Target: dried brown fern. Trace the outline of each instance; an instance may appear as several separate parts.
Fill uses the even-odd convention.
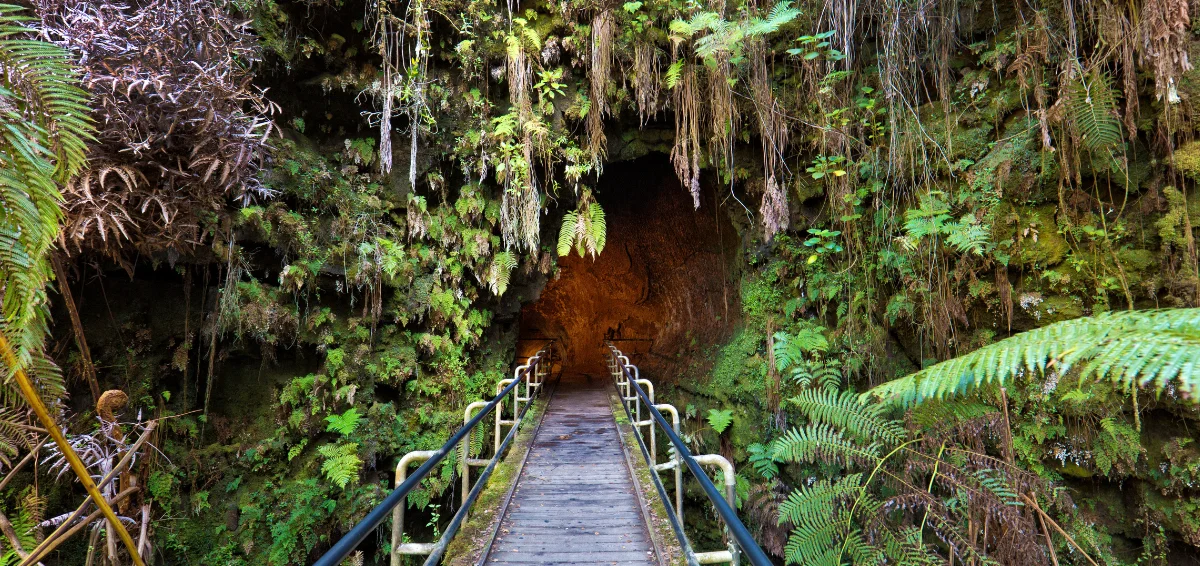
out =
[[[613,59],[613,44],[615,32],[615,19],[610,9],[602,8],[593,18],[591,30],[591,60],[589,74],[590,83],[589,96],[592,104],[587,116],[587,131],[588,135],[587,150],[597,171],[601,169],[606,153],[606,140],[604,132],[604,119],[611,111],[607,95],[607,87],[612,73]]]
[[[69,183],[64,193],[67,216],[63,238],[76,249],[98,249],[115,256],[131,243],[140,253],[187,252],[202,240],[197,213],[270,197],[270,191],[259,183],[256,173],[269,150],[268,138],[276,131],[271,116],[277,109],[252,82],[252,67],[259,59],[257,43],[248,22],[237,20],[214,1],[153,0],[136,6],[76,0],[40,0],[35,2],[42,34],[78,56],[85,84],[94,96],[94,114],[100,128],[87,156],[93,167]]]
[[[674,85],[674,96],[675,136],[671,154],[671,159],[676,173],[680,181],[693,197],[694,207],[698,209],[700,204],[700,123],[701,101],[695,65],[689,62],[677,61],[672,67],[679,69],[678,79]]]
[[[659,99],[661,87],[661,75],[657,48],[650,42],[640,42],[635,45],[634,51],[633,82],[638,109],[640,124],[644,125],[653,118],[659,108]]]
[[[759,213],[768,240],[781,230],[786,230],[789,224],[789,215],[786,186],[777,179],[781,169],[783,152],[787,145],[790,133],[783,109],[774,95],[767,67],[767,58],[765,46],[761,41],[756,41],[750,50],[751,70],[751,92],[761,140],[765,180],[763,197]]]
[[[1183,74],[1192,68],[1188,54],[1191,38],[1189,4],[1188,0],[1147,0],[1141,10],[1139,57],[1142,64],[1150,67],[1154,74],[1156,95],[1160,99],[1165,96],[1170,103],[1178,102],[1177,88]]]

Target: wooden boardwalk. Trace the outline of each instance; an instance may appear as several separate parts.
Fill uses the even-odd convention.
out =
[[[658,565],[657,559],[631,473],[627,464],[610,405],[611,384],[606,380],[580,378],[574,381],[564,380],[553,395],[486,560],[490,564]]]

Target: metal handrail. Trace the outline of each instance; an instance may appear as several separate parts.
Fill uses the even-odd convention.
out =
[[[498,406],[503,410],[502,404],[507,396],[516,391],[522,381],[526,381],[526,396],[521,398],[519,392],[515,395],[513,426],[502,443],[497,444],[495,453],[472,490],[467,496],[441,538],[435,543],[418,544],[412,547],[421,554],[429,553],[426,564],[436,564],[482,490],[500,458],[516,434],[521,419],[528,410],[534,393],[528,385],[532,376],[541,373],[536,369],[544,351],[549,348],[552,352],[547,358],[552,364],[552,353],[553,339],[525,364],[517,368],[514,373],[515,379],[506,379],[500,383],[509,382],[468,421],[450,437],[448,441],[435,451],[415,451],[401,460],[401,464],[407,467],[408,462],[414,459],[425,459],[424,463],[411,475],[401,476],[398,469],[398,486],[380,503],[315,562],[312,566],[338,566],[395,510],[402,510],[407,496],[465,438]],[[520,401],[526,401],[525,408],[518,410]],[[523,371],[526,380],[519,379]],[[394,547],[391,554],[397,555]],[[540,392],[540,386],[535,390]]]
[[[625,398],[621,386],[632,389],[639,404],[645,404],[652,419],[664,432],[673,446],[676,458],[684,463],[700,484],[705,494],[714,506],[732,539],[728,560],[737,565],[740,553],[754,566],[772,566],[771,560],[759,546],[750,532],[737,516],[732,501],[727,501],[728,493],[723,496],[704,471],[697,457],[693,456],[677,432],[671,426],[656,406],[654,401],[639,384],[640,376],[637,369],[621,351],[609,343],[611,362],[624,381],[618,379],[618,392]],[[680,522],[657,473],[651,475],[677,538],[684,550],[689,565],[711,562],[701,558],[710,558],[722,553],[694,553]],[[644,456],[652,469],[658,468],[641,436],[639,426],[635,426],[637,440]],[[703,455],[707,463],[719,465],[725,470],[727,489],[733,485],[734,478],[727,461],[721,462]],[[621,404],[632,421],[633,414],[624,399]]]

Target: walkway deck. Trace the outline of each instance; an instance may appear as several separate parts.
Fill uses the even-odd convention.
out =
[[[658,565],[657,560],[631,474],[627,464],[610,405],[611,384],[603,379],[563,380],[552,398],[502,520],[499,532],[487,558],[488,564]]]

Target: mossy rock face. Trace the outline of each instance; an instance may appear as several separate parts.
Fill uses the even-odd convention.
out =
[[[1160,264],[1159,256],[1154,251],[1143,249],[1122,249],[1117,252],[1117,256],[1120,261],[1128,279],[1128,285],[1134,286],[1149,278],[1153,278]]]
[[[1036,120],[1023,114],[1010,119],[1005,123],[1001,137],[1002,141],[996,142],[969,170],[967,178],[972,190],[979,193],[1010,196],[1016,202],[1047,202],[1057,197],[1056,191],[1051,190],[1057,177],[1058,161],[1050,154],[1041,151]]]
[[[1017,242],[1012,260],[1017,266],[1033,268],[1049,268],[1062,263],[1070,249],[1064,236],[1060,234],[1055,218],[1056,208],[1053,204],[1034,207],[1015,207],[1013,213],[1016,217],[1014,236]]]
[[[1062,476],[1083,479],[1089,479],[1095,476],[1094,472],[1090,470],[1072,462],[1068,462],[1057,470]]]
[[[641,129],[631,129],[625,131],[618,137],[611,138],[608,149],[609,155],[609,162],[613,162],[633,160],[654,152],[669,154],[673,146],[674,140],[674,134],[672,130],[651,128]]]
[[[948,159],[952,162],[963,160],[977,160],[987,153],[989,144],[993,141],[995,128],[992,123],[980,120],[976,113],[969,111],[953,116],[948,121],[940,105],[931,103],[921,107],[921,123],[926,136],[945,146]],[[937,160],[936,166],[945,169],[942,160]]]
[[[1193,179],[1200,179],[1200,141],[1192,141],[1177,149],[1175,151],[1172,157],[1172,164],[1176,170]]]
[[[1046,324],[1078,318],[1085,314],[1083,306],[1079,300],[1067,296],[1057,295],[1047,297],[1036,309],[1040,314],[1040,323]]]

